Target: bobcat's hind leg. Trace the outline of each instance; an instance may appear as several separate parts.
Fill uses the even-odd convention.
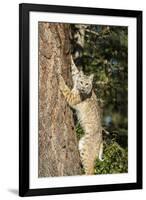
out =
[[[88,142],[88,138],[85,136],[84,136],[80,139],[79,144],[79,149],[81,161],[86,175],[93,175],[94,173],[94,166],[96,157],[96,153],[95,151]]]

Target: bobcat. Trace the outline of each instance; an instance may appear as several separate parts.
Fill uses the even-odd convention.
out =
[[[100,107],[99,109],[97,98],[92,88],[93,76],[93,74],[89,76],[86,76],[83,72],[78,70],[71,56],[71,67],[73,83],[73,88],[71,91],[69,88],[66,84],[62,76],[60,74],[59,79],[59,87],[69,105],[74,109],[76,110],[77,116],[80,123],[83,129],[85,134],[79,141],[79,150],[82,164],[86,175],[89,175],[94,174],[94,168],[95,160],[98,156],[99,160],[102,160],[103,149],[102,128],[101,124]]]

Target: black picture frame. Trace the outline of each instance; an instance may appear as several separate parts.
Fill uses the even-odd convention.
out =
[[[124,10],[96,8],[78,7],[65,6],[51,5],[27,4],[20,4],[19,7],[19,195],[22,196],[48,195],[78,193],[96,192],[107,191],[125,190],[138,189],[142,189],[142,11]],[[137,179],[135,183],[112,184],[104,185],[93,185],[87,186],[52,188],[34,189],[30,189],[29,184],[29,127],[30,123],[29,112],[29,83],[30,85],[29,75],[30,71],[29,70],[29,15],[30,11],[48,12],[61,13],[66,13],[94,15],[115,16],[128,17],[132,17],[136,18],[137,24],[137,87],[137,109],[136,107],[137,113],[137,168],[136,175]]]

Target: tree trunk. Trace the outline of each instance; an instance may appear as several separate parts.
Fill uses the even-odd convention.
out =
[[[55,23],[50,23],[40,22],[39,25],[39,173],[39,177],[59,176],[76,175],[81,174],[81,170],[80,161],[76,136],[72,112],[65,100],[58,87],[57,73],[61,71],[64,78],[68,85],[72,84],[71,80],[70,63],[70,50],[69,33],[69,29],[68,25]]]

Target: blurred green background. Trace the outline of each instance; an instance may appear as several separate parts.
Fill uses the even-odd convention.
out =
[[[86,75],[94,73],[94,90],[98,98],[100,106],[102,109],[102,124],[105,129],[109,134],[103,132],[104,142],[104,161],[100,162],[97,158],[95,165],[95,174],[128,173],[128,112],[128,46],[128,28],[121,26],[84,25],[70,24],[71,34],[72,52],[75,62],[78,67],[83,70]],[[79,123],[75,119],[76,123],[76,131],[79,140],[84,133]]]

